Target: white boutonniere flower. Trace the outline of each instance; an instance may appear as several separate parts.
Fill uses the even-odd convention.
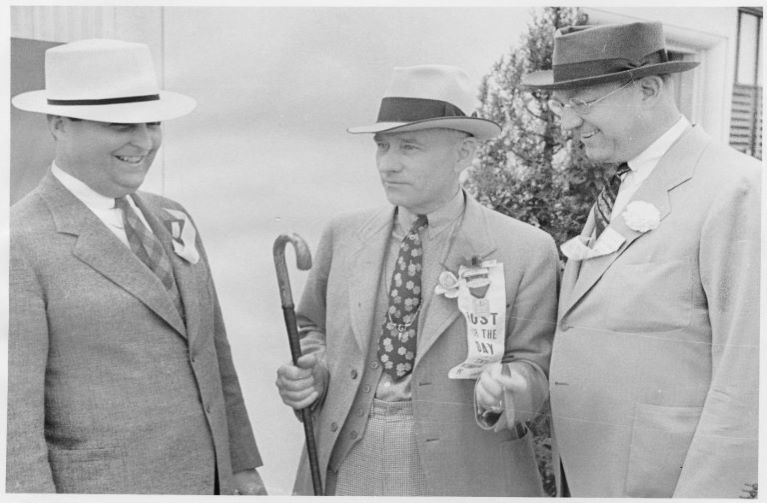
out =
[[[444,271],[439,275],[438,282],[435,288],[435,293],[444,295],[447,298],[456,298],[459,292],[460,282],[454,273],[450,271]]]
[[[188,262],[192,264],[197,264],[200,258],[199,253],[195,246],[196,237],[197,233],[195,228],[192,224],[190,217],[182,211],[165,208],[163,209],[174,218],[166,221],[171,235],[173,248],[175,253]]]
[[[622,215],[627,226],[633,230],[643,233],[658,228],[660,221],[660,211],[653,205],[644,201],[632,201],[626,207]]]

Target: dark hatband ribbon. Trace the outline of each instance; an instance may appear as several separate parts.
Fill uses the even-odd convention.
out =
[[[68,100],[50,99],[46,100],[49,105],[68,106],[97,105],[104,105],[130,103],[152,101],[160,100],[159,94],[148,95],[116,98],[96,99]]]
[[[553,65],[553,74],[554,82],[562,82],[576,79],[600,76],[636,69],[649,65],[668,62],[668,56],[665,50],[661,50],[654,52],[637,61],[624,58],[619,58],[603,59],[562,64]]]
[[[466,117],[465,113],[455,106],[450,103],[444,101],[427,99],[398,97],[387,97],[382,99],[377,120],[377,122],[408,122],[445,117]]]

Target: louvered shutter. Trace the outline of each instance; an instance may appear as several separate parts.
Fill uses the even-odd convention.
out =
[[[762,86],[755,86],[735,84],[733,90],[730,136],[730,145],[740,151],[760,159],[762,158]]]

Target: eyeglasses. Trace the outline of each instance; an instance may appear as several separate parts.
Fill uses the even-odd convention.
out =
[[[567,100],[567,103],[563,103],[555,99],[548,100],[549,109],[556,115],[560,117],[563,115],[565,109],[569,108],[578,115],[587,115],[590,111],[592,105],[603,100],[634,82],[629,80],[625,84],[603,96],[592,100],[585,100],[574,98]]]

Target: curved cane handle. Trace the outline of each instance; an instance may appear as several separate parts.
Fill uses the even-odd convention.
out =
[[[295,252],[297,266],[299,270],[306,270],[310,269],[312,264],[310,251],[308,246],[304,240],[297,234],[282,234],[277,237],[273,246],[273,255],[276,269],[282,304],[283,307],[293,306],[293,302],[285,256],[285,248],[289,242],[293,245]]]

